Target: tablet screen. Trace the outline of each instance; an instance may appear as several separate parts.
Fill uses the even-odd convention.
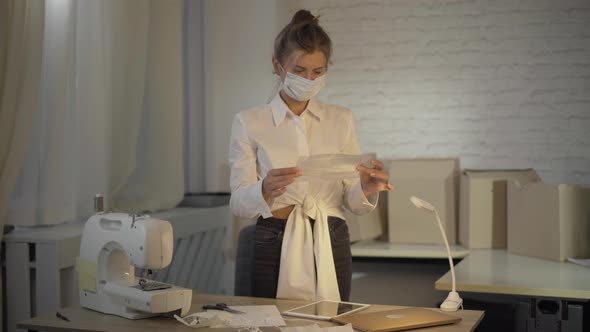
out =
[[[297,308],[289,310],[284,314],[297,314],[302,316],[313,317],[328,319],[345,314],[363,309],[369,306],[365,304],[350,303],[348,302],[322,301],[318,302],[314,303]]]

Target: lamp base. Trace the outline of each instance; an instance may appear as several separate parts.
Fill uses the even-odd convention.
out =
[[[441,311],[456,311],[460,308],[462,308],[462,305],[463,301],[457,292],[449,292],[449,294],[445,300],[440,306]]]

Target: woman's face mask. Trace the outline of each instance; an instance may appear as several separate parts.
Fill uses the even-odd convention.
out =
[[[310,80],[286,71],[279,63],[279,67],[286,73],[285,78],[283,82],[281,87],[284,92],[289,96],[294,99],[300,101],[307,101],[316,96],[325,85],[326,74],[323,75],[313,80]]]

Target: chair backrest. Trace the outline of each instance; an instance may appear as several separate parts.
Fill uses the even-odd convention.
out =
[[[239,233],[238,240],[236,258],[234,293],[237,296],[252,296],[252,291],[253,287],[252,280],[254,264],[255,238],[255,232],[256,226],[253,224],[244,227]]]

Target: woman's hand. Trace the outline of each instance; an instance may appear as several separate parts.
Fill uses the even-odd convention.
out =
[[[294,182],[296,178],[302,175],[302,170],[297,167],[291,167],[287,168],[283,168],[273,169],[268,172],[262,183],[262,193],[265,200],[267,201],[271,198],[275,198],[280,196],[286,192],[287,186]]]
[[[357,169],[360,173],[361,183],[364,194],[368,198],[373,194],[382,191],[387,191],[391,190],[395,187],[388,182],[389,175],[387,171],[384,170],[384,166],[382,162],[378,160],[372,160],[371,163],[375,168],[369,168],[360,164],[357,167]]]

